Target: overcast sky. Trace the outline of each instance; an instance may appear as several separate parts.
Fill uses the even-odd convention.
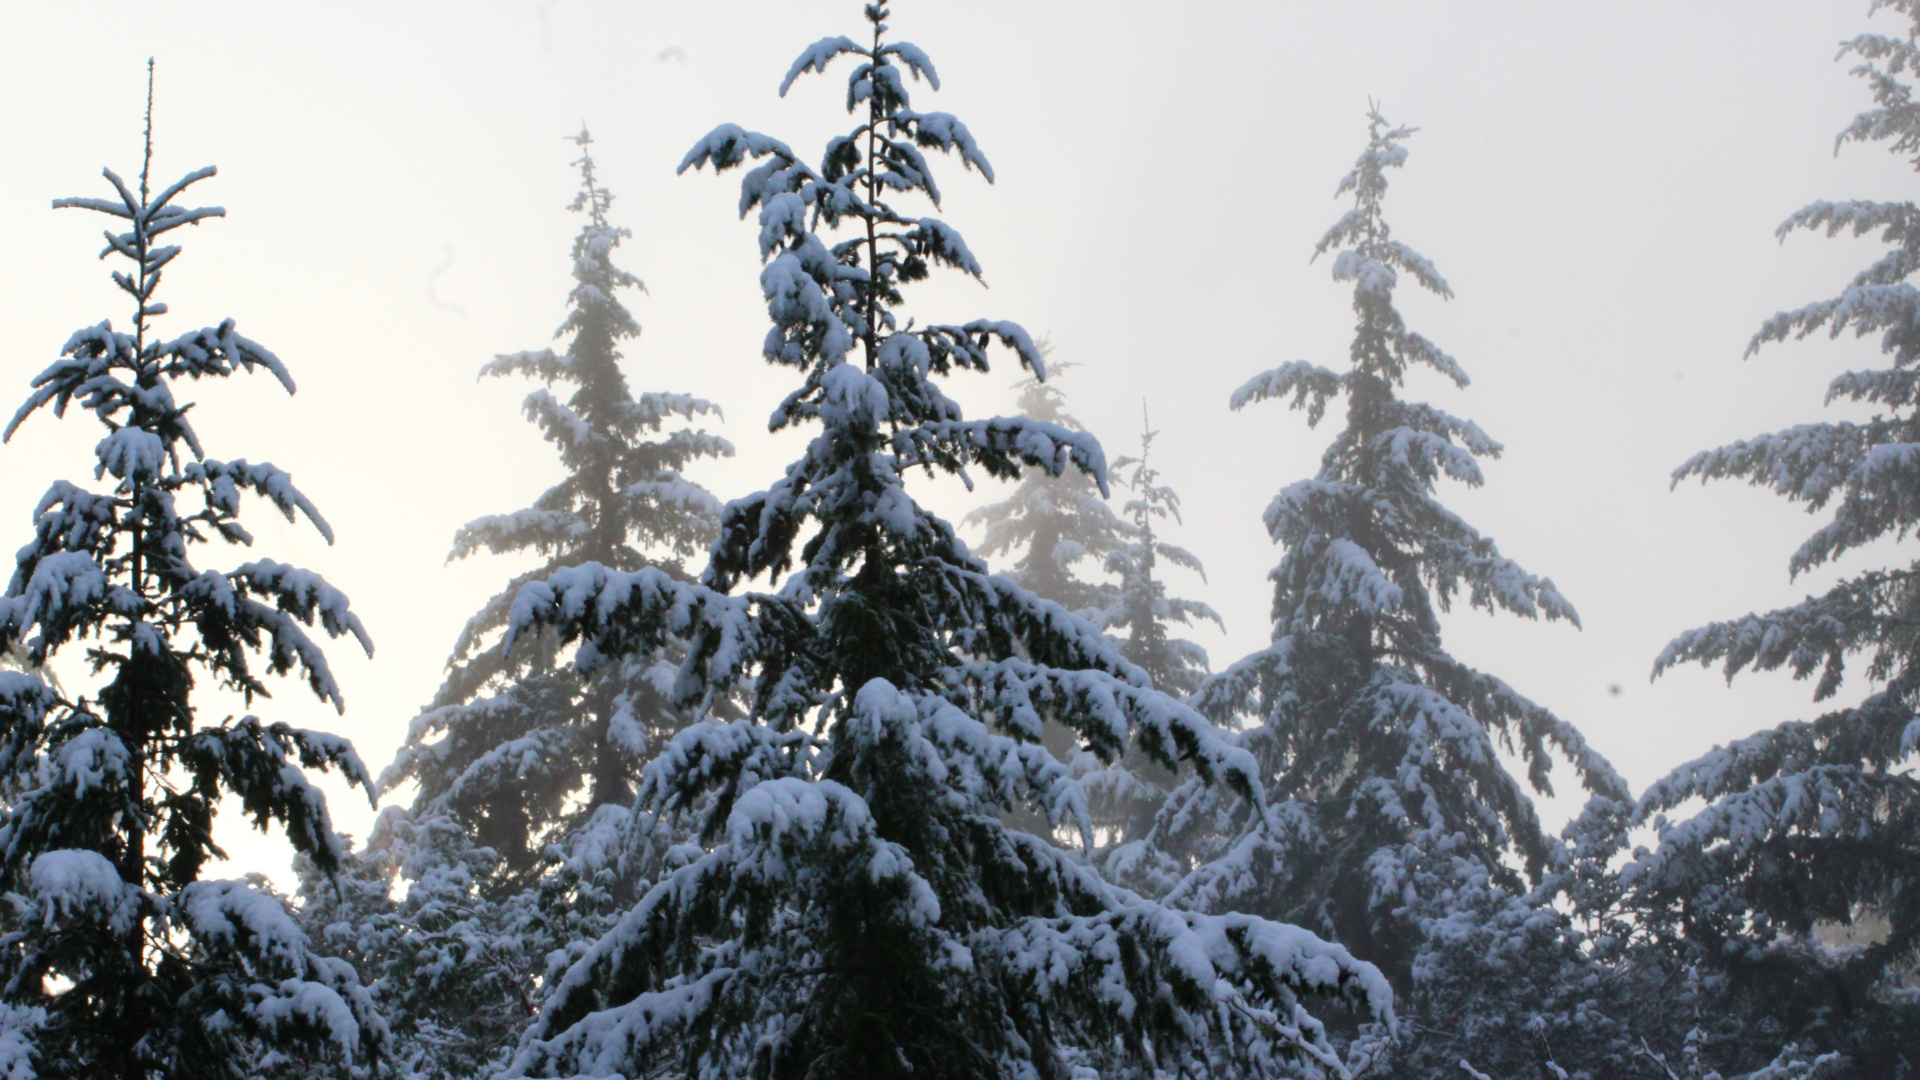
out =
[[[1743,363],[1744,344],[1766,315],[1833,295],[1878,249],[1867,241],[1773,237],[1786,215],[1814,198],[1909,198],[1914,173],[1876,145],[1833,152],[1834,136],[1869,100],[1835,46],[1870,25],[1866,0],[1562,3],[1129,3],[1082,0],[902,0],[892,24],[934,57],[946,88],[915,103],[959,115],[995,164],[997,185],[946,167],[942,217],[967,236],[991,288],[953,281],[920,289],[921,320],[1016,319],[1082,366],[1061,382],[1073,410],[1117,457],[1136,448],[1143,398],[1152,412],[1157,464],[1187,504],[1180,541],[1206,562],[1211,582],[1169,581],[1222,611],[1228,632],[1198,632],[1219,667],[1267,641],[1272,548],[1259,514],[1280,486],[1312,473],[1339,417],[1316,430],[1275,402],[1232,414],[1227,396],[1250,376],[1290,359],[1345,363],[1350,297],[1311,246],[1344,208],[1332,191],[1364,144],[1367,100],[1420,131],[1386,201],[1395,235],[1438,263],[1457,299],[1399,294],[1410,324],[1453,353],[1475,380],[1463,393],[1420,378],[1408,390],[1474,420],[1508,448],[1481,490],[1447,489],[1443,498],[1531,570],[1550,575],[1583,614],[1584,630],[1460,611],[1447,624],[1452,648],[1580,726],[1637,786],[1721,741],[1816,711],[1806,683],[1690,670],[1647,681],[1653,657],[1680,630],[1799,599],[1834,574],[1788,579],[1786,557],[1817,523],[1777,497],[1733,484],[1667,490],[1670,471],[1698,449],[1839,413],[1820,404],[1832,375],[1878,361],[1871,340],[1778,345]],[[157,59],[156,180],[215,163],[220,175],[193,190],[229,215],[188,233],[163,289],[170,334],[232,318],[293,370],[295,398],[262,376],[184,390],[211,456],[272,461],[290,470],[335,526],[335,547],[252,506],[258,553],[316,569],[349,594],[379,647],[371,662],[343,643],[330,650],[350,707],[338,718],[291,682],[253,712],[350,735],[377,772],[435,686],[458,627],[523,562],[485,558],[443,566],[453,531],[474,516],[523,508],[560,470],[517,406],[529,385],[473,377],[492,354],[545,346],[564,313],[575,180],[566,136],[589,124],[617,223],[633,229],[622,260],[651,290],[628,301],[646,330],[626,361],[635,387],[695,393],[720,403],[739,456],[695,474],[723,500],[766,487],[798,448],[764,421],[793,379],[758,358],[765,325],[753,228],[736,219],[737,175],[673,174],[689,145],[728,120],[781,138],[810,156],[845,123],[840,68],[775,94],[792,57],[818,37],[861,31],[856,2],[544,2],[0,5],[0,379],[18,399],[74,328],[129,314],[96,256],[104,218],[48,208],[58,196],[109,196],[99,168],[138,172],[146,57]],[[0,546],[27,542],[33,504],[54,478],[86,478],[99,428],[81,413],[35,416],[0,454]],[[1010,410],[1016,372],[1007,366],[953,388],[975,415]],[[243,867],[284,875],[285,846],[244,833],[234,812],[221,833]],[[930,504],[956,515],[1004,490],[920,484]],[[362,836],[372,817],[363,798],[334,797],[339,824]],[[1842,563],[1842,572],[1887,561],[1885,547]]]

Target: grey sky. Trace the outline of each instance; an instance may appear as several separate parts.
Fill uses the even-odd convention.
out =
[[[1766,315],[1834,294],[1871,255],[1862,241],[1772,237],[1785,215],[1814,198],[1908,198],[1914,174],[1876,146],[1832,152],[1834,135],[1868,99],[1833,56],[1837,42],[1868,26],[1865,1],[1649,3],[1125,3],[902,0],[893,25],[935,58],[947,89],[916,99],[964,119],[996,166],[997,185],[946,167],[944,210],[985,264],[990,290],[956,282],[924,290],[924,317],[1007,317],[1054,338],[1072,408],[1118,457],[1136,448],[1141,398],[1151,400],[1159,468],[1187,501],[1181,541],[1207,562],[1212,584],[1171,583],[1221,609],[1229,632],[1199,631],[1218,667],[1266,641],[1270,547],[1259,514],[1280,485],[1312,472],[1337,417],[1317,432],[1275,403],[1229,414],[1230,390],[1285,359],[1343,362],[1351,313],[1311,245],[1343,209],[1331,192],[1363,144],[1366,100],[1421,130],[1387,200],[1396,235],[1437,262],[1459,296],[1447,303],[1401,290],[1408,321],[1455,355],[1476,381],[1460,394],[1423,380],[1414,387],[1507,443],[1483,491],[1448,491],[1447,501],[1531,569],[1551,575],[1584,615],[1585,631],[1458,612],[1448,627],[1454,649],[1579,725],[1638,785],[1716,743],[1814,710],[1804,684],[1686,671],[1647,684],[1652,657],[1679,630],[1801,597],[1833,575],[1789,583],[1785,559],[1815,523],[1774,496],[1730,485],[1667,492],[1667,474],[1696,449],[1820,417],[1826,380],[1877,355],[1870,341],[1785,345],[1742,363],[1744,343]],[[106,194],[99,167],[137,172],[145,58],[158,58],[157,171],[163,181],[210,162],[221,174],[194,189],[230,216],[188,233],[164,290],[172,333],[230,316],[287,362],[302,390],[289,400],[267,378],[194,389],[208,452],[286,466],[335,525],[337,547],[253,510],[262,553],[313,567],[350,594],[381,650],[373,661],[333,648],[350,709],[338,720],[292,683],[254,712],[351,735],[375,770],[389,759],[466,616],[518,565],[488,558],[442,567],[454,529],[474,516],[524,507],[559,468],[517,409],[527,385],[473,380],[486,358],[548,343],[569,286],[571,133],[587,120],[619,223],[634,229],[623,260],[652,290],[630,302],[647,333],[628,355],[632,382],[716,399],[739,458],[697,476],[724,499],[774,480],[796,445],[763,429],[790,376],[764,365],[754,232],[735,218],[736,179],[672,173],[686,147],[723,120],[765,131],[808,153],[842,124],[840,79],[806,78],[782,101],[777,81],[804,44],[859,27],[856,2],[551,3],[10,4],[0,14],[0,401],[17,400],[74,328],[128,314],[98,261],[95,220],[48,209],[54,197]],[[24,543],[32,504],[54,477],[84,478],[98,429],[79,416],[35,416],[0,456],[0,543]],[[1006,411],[1015,371],[957,380],[970,410]],[[228,824],[235,859],[279,873],[285,850]],[[992,496],[943,482],[925,496],[954,515]],[[341,825],[365,833],[365,801],[335,798]]]

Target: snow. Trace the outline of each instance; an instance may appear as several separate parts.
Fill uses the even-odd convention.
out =
[[[35,1080],[37,1073],[34,1067],[34,1060],[39,1053],[34,1040],[36,1032],[46,1024],[48,1018],[45,1009],[40,1006],[9,1005],[0,1005],[0,1080]]]
[[[81,800],[96,792],[121,799],[134,780],[132,755],[118,734],[109,727],[89,725],[59,741],[38,763],[36,779],[42,789],[63,791],[69,799]]]
[[[88,610],[110,594],[106,573],[90,553],[82,551],[54,551],[40,556],[31,562],[23,560],[6,597],[0,597],[0,634],[17,641],[36,625],[60,626],[83,618]],[[20,576],[31,565],[30,574],[23,583]]]
[[[341,1056],[350,1056],[359,1052],[361,1039],[360,1025],[351,1004],[333,987],[310,979],[283,979],[273,987],[276,993],[253,1005],[250,1011],[254,1019],[275,1034],[283,1025],[297,1030],[317,1028],[327,1032]]]
[[[166,443],[158,435],[137,427],[124,427],[112,433],[97,444],[96,453],[99,463],[96,475],[102,472],[109,473],[118,479],[131,479],[139,483],[148,483],[158,476],[167,463]]]
[[[801,75],[810,71],[824,73],[830,62],[840,55],[849,53],[862,56],[870,55],[867,50],[845,36],[834,36],[821,39],[803,51],[793,63],[778,87],[780,95],[784,97],[793,84]]]
[[[48,928],[65,921],[99,922],[115,935],[127,935],[140,915],[144,894],[122,880],[117,869],[103,856],[92,850],[56,849],[35,856],[28,875],[32,898],[40,908],[40,921]]]

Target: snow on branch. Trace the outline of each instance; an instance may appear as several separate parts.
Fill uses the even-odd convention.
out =
[[[870,51],[845,36],[835,36],[821,39],[805,49],[790,67],[779,86],[779,95],[784,97],[793,84],[801,75],[810,71],[824,73],[832,60],[843,54],[870,56]]]
[[[1330,370],[1304,361],[1292,361],[1253,377],[1232,393],[1229,406],[1236,411],[1256,402],[1293,395],[1292,408],[1307,410],[1309,426],[1316,425],[1324,415],[1328,401],[1345,387],[1345,377]]]

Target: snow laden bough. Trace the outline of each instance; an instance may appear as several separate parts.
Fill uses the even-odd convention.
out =
[[[585,673],[680,639],[687,649],[672,694],[691,708],[742,698],[748,715],[731,721],[705,711],[644,770],[637,803],[645,814],[697,817],[700,840],[672,850],[667,874],[558,980],[509,1071],[526,1076],[903,1077],[1061,1078],[1098,1075],[1345,1076],[1376,1048],[1370,1037],[1342,1048],[1305,1007],[1314,997],[1344,1000],[1374,1033],[1391,1025],[1390,995],[1377,970],[1307,932],[1249,917],[1183,913],[1103,883],[1080,856],[1003,824],[1006,809],[1031,805],[1057,827],[1089,832],[1084,791],[1041,743],[1042,723],[1055,719],[1106,761],[1134,747],[1260,801],[1252,757],[1227,743],[1205,719],[1159,692],[1088,622],[985,569],[946,523],[917,504],[902,485],[914,468],[1014,477],[1022,467],[1083,470],[1104,488],[1104,457],[1093,438],[1033,419],[966,420],[933,376],[984,368],[996,340],[1042,376],[1042,357],[1019,325],[995,320],[917,325],[901,317],[902,290],[938,263],[977,277],[980,268],[952,228],[896,205],[913,193],[939,205],[923,150],[949,151],[990,177],[986,160],[962,123],[909,108],[908,79],[937,77],[921,50],[885,39],[885,9],[869,6],[870,44],[831,37],[803,53],[787,80],[851,55],[852,133],[832,139],[818,171],[778,141],[727,125],[700,142],[685,165],[745,166],[742,212],[760,209],[769,362],[798,368],[804,383],[775,410],[772,426],[817,422],[819,431],[774,487],[728,504],[702,581],[692,584],[655,569],[572,568],[520,590],[508,637],[557,630]],[[733,593],[746,581],[767,580],[770,591]]]
[[[200,880],[205,862],[223,855],[212,839],[215,809],[230,795],[259,826],[280,823],[297,849],[329,869],[346,853],[308,771],[333,768],[368,789],[371,779],[344,739],[249,717],[214,725],[199,723],[190,692],[200,674],[252,700],[267,694],[264,675],[297,674],[324,701],[343,702],[312,627],[372,646],[344,596],[308,571],[260,558],[225,572],[196,568],[190,552],[213,538],[245,546],[253,538],[238,520],[241,491],[253,491],[290,519],[302,513],[331,541],[325,521],[282,471],[269,464],[208,459],[173,389],[177,382],[265,369],[291,392],[294,383],[273,353],[237,333],[232,320],[169,339],[153,334],[152,320],[166,311],[153,292],[180,248],[158,242],[174,229],[224,214],[219,208],[182,209],[175,197],[215,171],[202,168],[154,196],[143,167],[137,192],[108,170],[117,198],[59,200],[120,219],[104,253],[133,263],[112,280],[136,302],[131,334],[103,322],[75,333],[6,429],[8,436],[43,405],[61,414],[76,401],[107,428],[95,451],[104,492],[56,481],[34,511],[35,528],[0,604],[0,650],[23,644],[34,666],[68,646],[85,645],[94,672],[108,677],[90,696],[67,697],[34,674],[0,671],[0,782],[8,793],[0,839],[0,1060],[40,1076],[243,1077],[271,1073],[292,1061],[366,1065],[377,1059],[386,1030],[347,964],[317,955],[279,900],[244,882]]]

